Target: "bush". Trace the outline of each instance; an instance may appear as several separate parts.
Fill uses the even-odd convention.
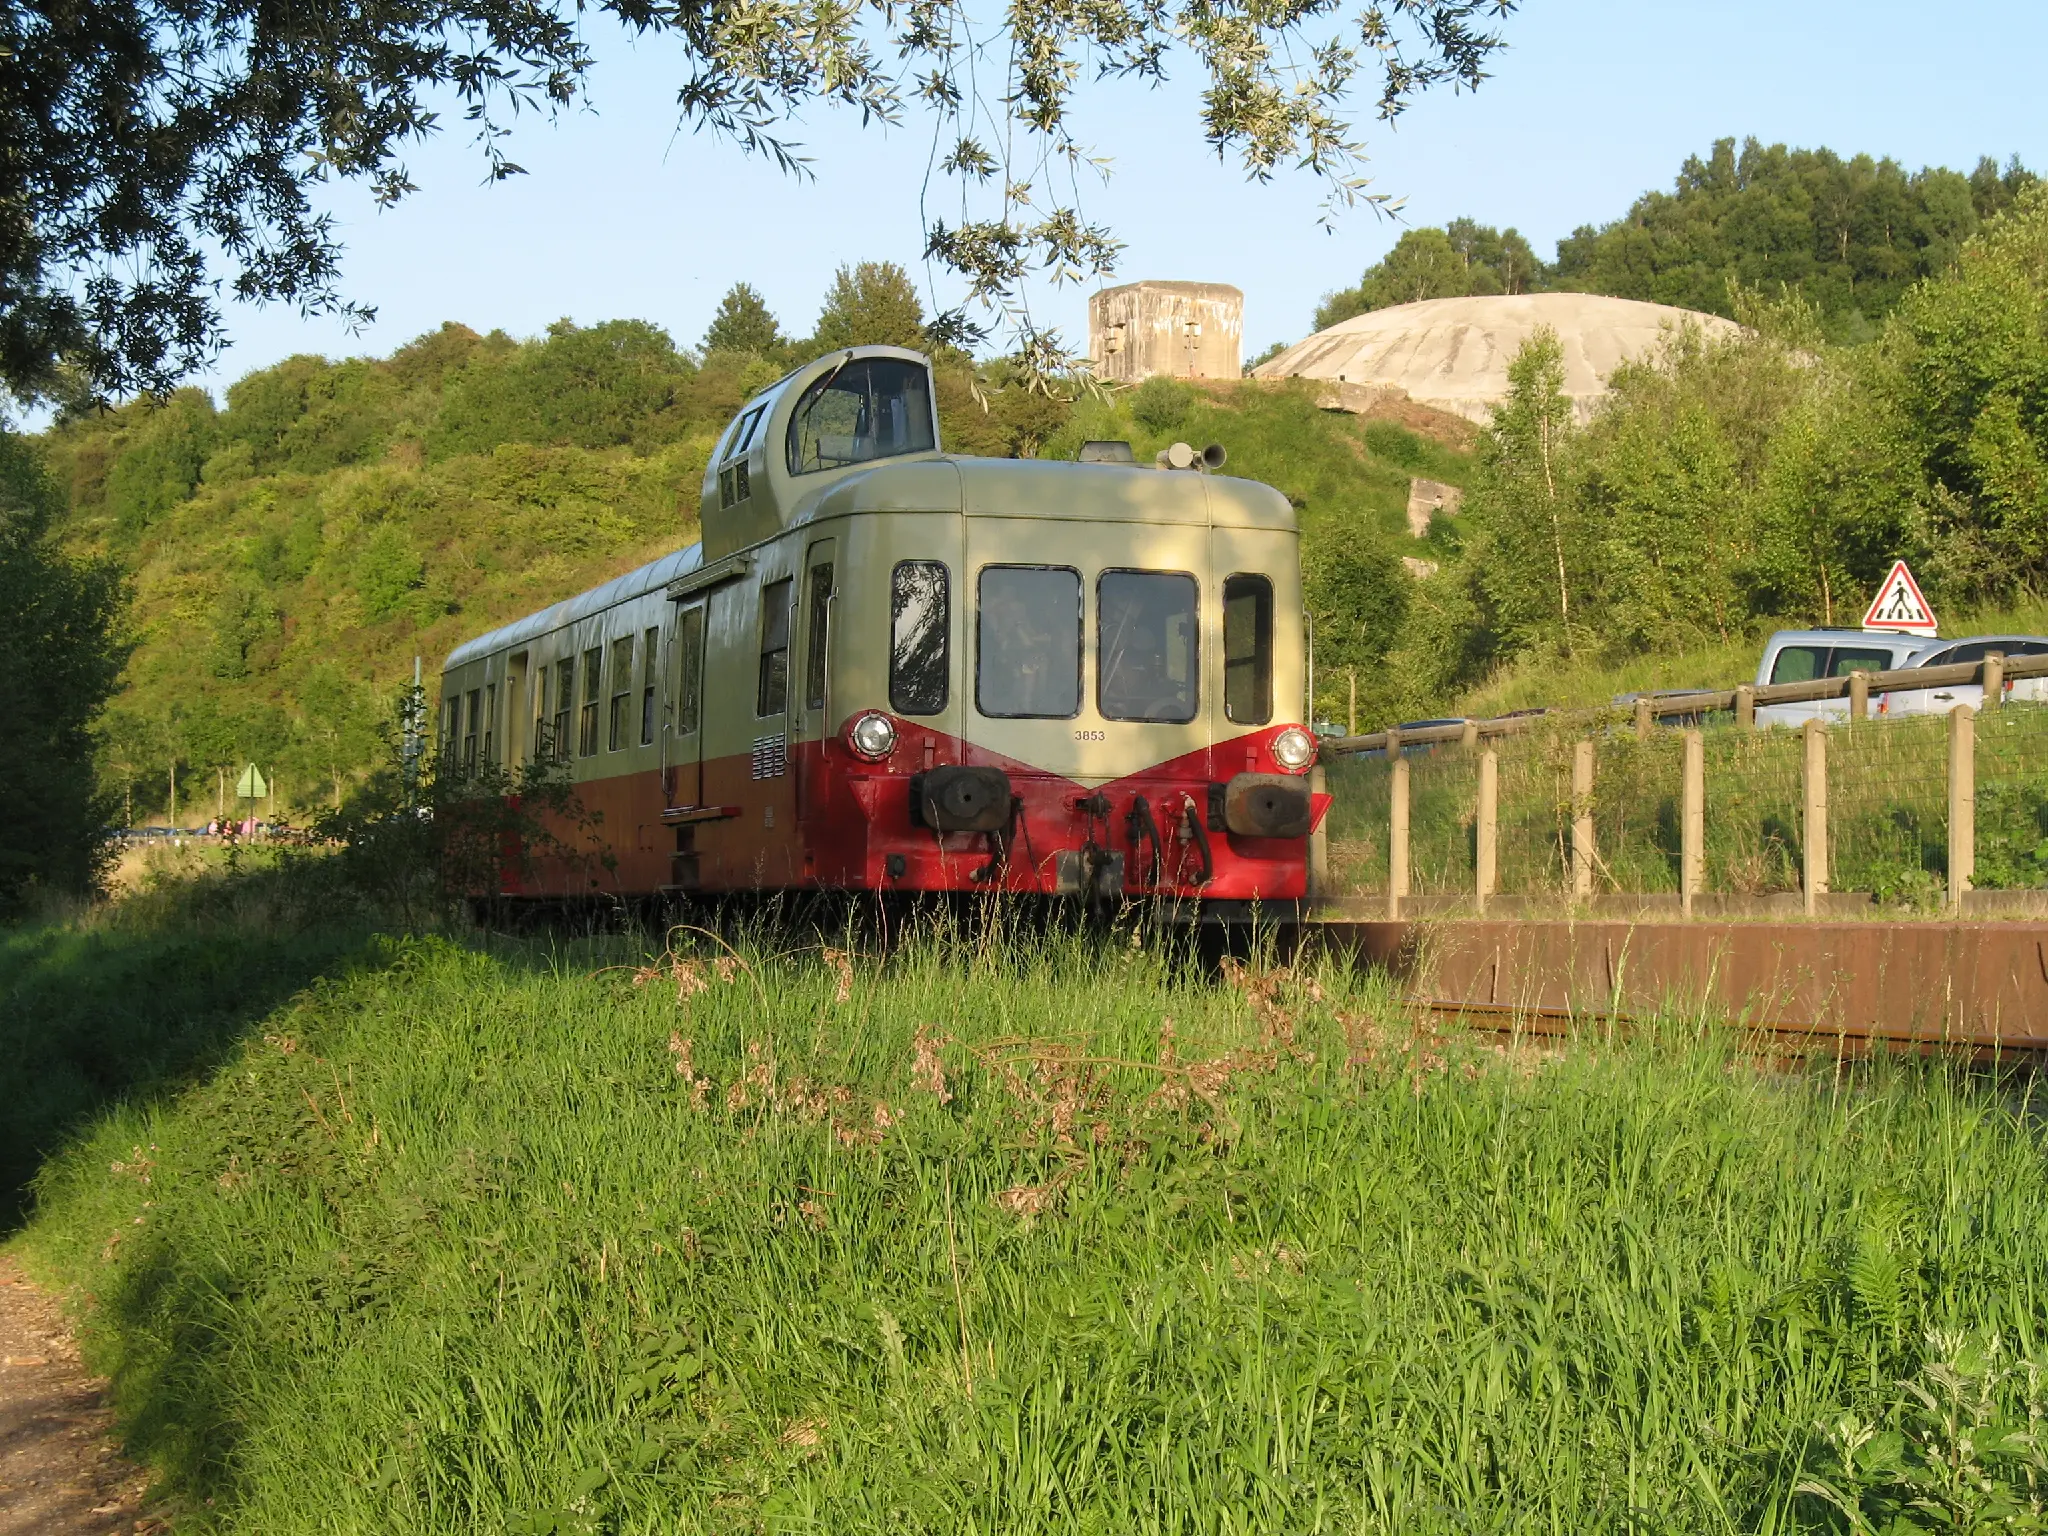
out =
[[[36,889],[82,892],[95,888],[108,856],[105,830],[117,806],[98,787],[93,765],[95,723],[114,689],[127,651],[115,632],[125,607],[119,574],[108,564],[66,559],[49,538],[58,498],[35,452],[17,436],[0,430],[0,613],[7,614],[9,671],[12,678],[7,747],[0,762],[0,914],[16,909]]]

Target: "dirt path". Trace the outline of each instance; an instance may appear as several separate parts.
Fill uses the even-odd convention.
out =
[[[105,1536],[168,1531],[161,1521],[144,1513],[145,1474],[119,1456],[111,1439],[111,1415],[103,1401],[104,1383],[86,1373],[57,1304],[29,1284],[12,1260],[0,1256],[0,1536]]]

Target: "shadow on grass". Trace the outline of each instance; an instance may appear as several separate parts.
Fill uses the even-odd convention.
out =
[[[0,928],[0,1183],[0,1237],[14,1231],[30,1213],[30,1182],[43,1161],[90,1117],[117,1102],[172,1091],[211,1070],[249,1027],[317,978],[369,960],[369,925],[360,922],[263,927],[214,921],[156,923],[89,921]]]

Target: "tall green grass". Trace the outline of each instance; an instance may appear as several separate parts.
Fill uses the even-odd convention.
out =
[[[1647,1039],[1507,1051],[1410,1022],[1380,984],[1337,971],[1210,974],[1125,942],[923,934],[885,961],[766,935],[737,949],[687,933],[661,958],[621,943],[466,947],[406,940],[270,1013],[209,1080],[180,1097],[115,1110],[44,1171],[24,1253],[89,1304],[92,1357],[111,1372],[131,1442],[185,1498],[184,1529],[244,1532],[1101,1531],[1738,1531],[1846,1528],[1834,1499],[1882,1518],[1977,1420],[2027,1419],[2045,1394],[2013,1361],[2048,1362],[2048,1150],[2038,1121],[1997,1083],[1933,1066],[1759,1071],[1711,1029],[1674,1022]],[[1942,1495],[1967,1516],[1995,1492],[2031,1498],[2025,1453],[1978,1433],[1982,1486]],[[1903,1382],[1945,1397],[1978,1394],[1938,1423]]]

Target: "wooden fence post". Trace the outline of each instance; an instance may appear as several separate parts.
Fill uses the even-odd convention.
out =
[[[2001,708],[2004,688],[2004,668],[2006,659],[2003,653],[1993,652],[1985,657],[1982,668],[1982,709]]]
[[[1952,911],[1960,912],[1964,894],[1970,891],[1974,868],[1974,711],[1966,704],[1956,706],[1949,715],[1948,794],[1948,903]]]
[[[1637,698],[1634,702],[1634,722],[1636,739],[1640,741],[1647,741],[1652,733],[1653,725],[1651,710],[1651,702],[1647,696]]]
[[[1681,815],[1681,914],[1688,919],[1693,916],[1695,898],[1703,886],[1704,862],[1704,769],[1703,734],[1697,729],[1688,729],[1683,736]]]
[[[1469,751],[1478,747],[1480,740],[1479,720],[1467,716],[1461,724],[1460,746]]]
[[[1483,915],[1497,887],[1498,753],[1490,749],[1480,754],[1479,765],[1475,850],[1476,902],[1478,911]]]
[[[1808,719],[1803,726],[1803,798],[1804,802],[1803,855],[1803,902],[1805,914],[1811,917],[1818,913],[1819,898],[1828,891],[1828,800],[1826,735],[1824,722],[1817,717]]]
[[[1575,743],[1572,782],[1573,818],[1571,845],[1572,897],[1574,901],[1586,901],[1592,895],[1594,864],[1594,824],[1592,807],[1595,767],[1595,746],[1590,738]]]
[[[1860,722],[1869,719],[1869,682],[1866,672],[1858,670],[1850,674],[1848,718],[1851,722]]]
[[[1398,757],[1392,764],[1390,780],[1390,830],[1387,914],[1390,921],[1401,918],[1402,900],[1408,895],[1410,874],[1409,761]]]
[[[1746,684],[1736,687],[1735,694],[1734,714],[1737,727],[1745,729],[1754,729],[1756,724],[1755,717],[1755,686]]]

